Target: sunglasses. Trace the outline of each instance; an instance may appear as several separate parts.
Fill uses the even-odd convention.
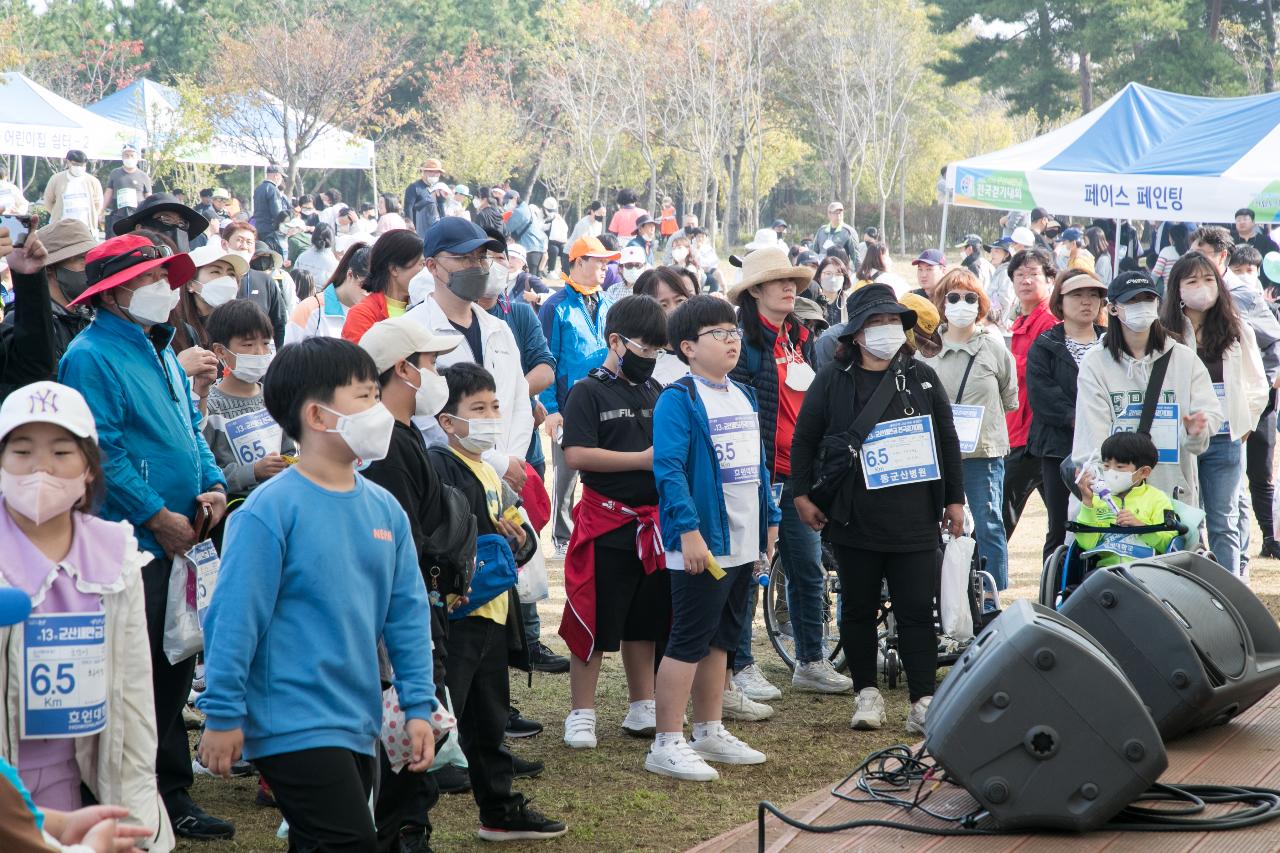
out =
[[[138,247],[120,255],[93,261],[86,265],[87,278],[91,281],[96,282],[146,261],[173,256],[173,252],[167,245]]]
[[[951,291],[946,296],[946,301],[950,304],[957,304],[963,301],[969,304],[976,304],[978,301],[978,294],[970,291],[963,292]]]

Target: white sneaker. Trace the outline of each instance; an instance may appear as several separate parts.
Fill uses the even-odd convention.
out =
[[[650,748],[645,761],[645,769],[652,773],[686,781],[712,781],[719,778],[719,773],[706,762],[682,737],[677,742],[661,748],[655,744]]]
[[[758,665],[752,664],[732,676],[732,682],[738,686],[749,699],[757,701],[766,701],[780,698],[782,694],[780,690],[766,679]]]
[[[795,689],[811,692],[834,694],[849,691],[853,686],[852,679],[838,672],[826,658],[798,666],[793,674],[792,685]]]
[[[722,714],[724,719],[743,721],[758,721],[767,719],[774,714],[774,709],[769,705],[752,701],[734,681],[729,689],[724,691],[722,695]]]
[[[654,737],[656,730],[656,700],[645,700],[630,707],[621,727],[630,735],[638,737]]]
[[[886,723],[885,703],[882,696],[876,687],[867,687],[858,692],[856,702],[856,708],[851,720],[851,728],[861,730],[878,730]]]
[[[567,746],[577,749],[593,749],[597,746],[596,725],[596,717],[594,712],[577,710],[572,712],[566,717],[564,725],[564,741]]]
[[[763,764],[766,760],[765,754],[752,748],[730,733],[721,725],[716,732],[706,737],[694,740],[691,745],[692,750],[706,761],[729,764],[746,765]]]
[[[932,700],[932,696],[925,696],[912,704],[906,723],[906,729],[908,733],[917,734],[922,736],[926,734],[927,713]]]

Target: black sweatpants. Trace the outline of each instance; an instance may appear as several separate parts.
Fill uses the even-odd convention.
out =
[[[433,774],[426,772],[414,772],[405,767],[396,774],[392,769],[384,748],[379,745],[379,789],[375,804],[375,820],[379,853],[399,853],[399,839],[401,835],[422,835],[429,841],[432,830],[429,813],[439,800],[440,790]]]
[[[158,748],[156,759],[157,790],[167,803],[172,795],[189,789],[193,782],[190,749],[182,713],[190,693],[196,659],[194,655],[175,665],[169,663],[163,652],[163,638],[167,595],[172,561],[167,558],[156,558],[142,569],[145,613],[150,644]]]
[[[1058,547],[1064,544],[1065,540],[1069,509],[1070,490],[1062,478],[1060,468],[1063,458],[1041,457],[1042,485],[1041,491],[1046,508],[1048,524],[1042,555],[1042,563],[1047,560]]]
[[[448,667],[446,679],[458,722],[459,743],[468,761],[473,793],[482,822],[501,819],[519,806],[522,798],[512,793],[513,763],[511,754],[502,749],[509,711],[509,693],[507,628],[483,617],[469,616],[450,623],[448,641]]]
[[[876,552],[835,544],[833,548],[841,585],[842,599],[840,625],[841,641],[850,665],[855,691],[877,686],[877,610],[880,604],[882,578],[887,580],[898,632],[898,648],[906,674],[911,702],[934,694],[937,677],[937,639],[934,623],[934,595],[940,578],[937,549],[904,553]]]
[[[1033,491],[1040,490],[1043,498],[1041,462],[1039,458],[1029,453],[1025,445],[1011,449],[1005,458],[1004,498],[1003,517],[1006,539],[1011,538],[1028,499]]]
[[[254,764],[270,786],[281,813],[289,824],[289,853],[369,853],[377,848],[377,836],[368,803],[377,764],[375,757],[336,747],[323,747],[303,750],[255,759]]]
[[[1246,474],[1254,514],[1265,539],[1275,538],[1274,507],[1275,492],[1273,476],[1273,463],[1276,440],[1277,416],[1275,406],[1276,390],[1272,388],[1267,408],[1260,419],[1256,429],[1250,434],[1246,442]]]

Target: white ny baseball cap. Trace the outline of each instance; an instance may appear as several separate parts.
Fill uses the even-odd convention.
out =
[[[17,389],[8,396],[0,407],[0,443],[16,428],[31,423],[49,423],[63,427],[78,437],[97,439],[97,432],[93,415],[83,397],[76,389],[51,381],[40,381]]]

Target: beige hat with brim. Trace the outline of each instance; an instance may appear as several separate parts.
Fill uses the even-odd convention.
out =
[[[792,266],[789,260],[787,251],[779,247],[767,247],[750,252],[742,260],[742,278],[729,288],[726,295],[730,302],[736,303],[739,296],[749,288],[758,284],[778,280],[795,280],[799,289],[813,280],[814,271],[806,266]]]
[[[58,222],[47,225],[36,232],[36,236],[49,254],[44,262],[46,266],[51,266],[65,260],[87,254],[99,242],[86,224],[79,220],[65,219]]]

